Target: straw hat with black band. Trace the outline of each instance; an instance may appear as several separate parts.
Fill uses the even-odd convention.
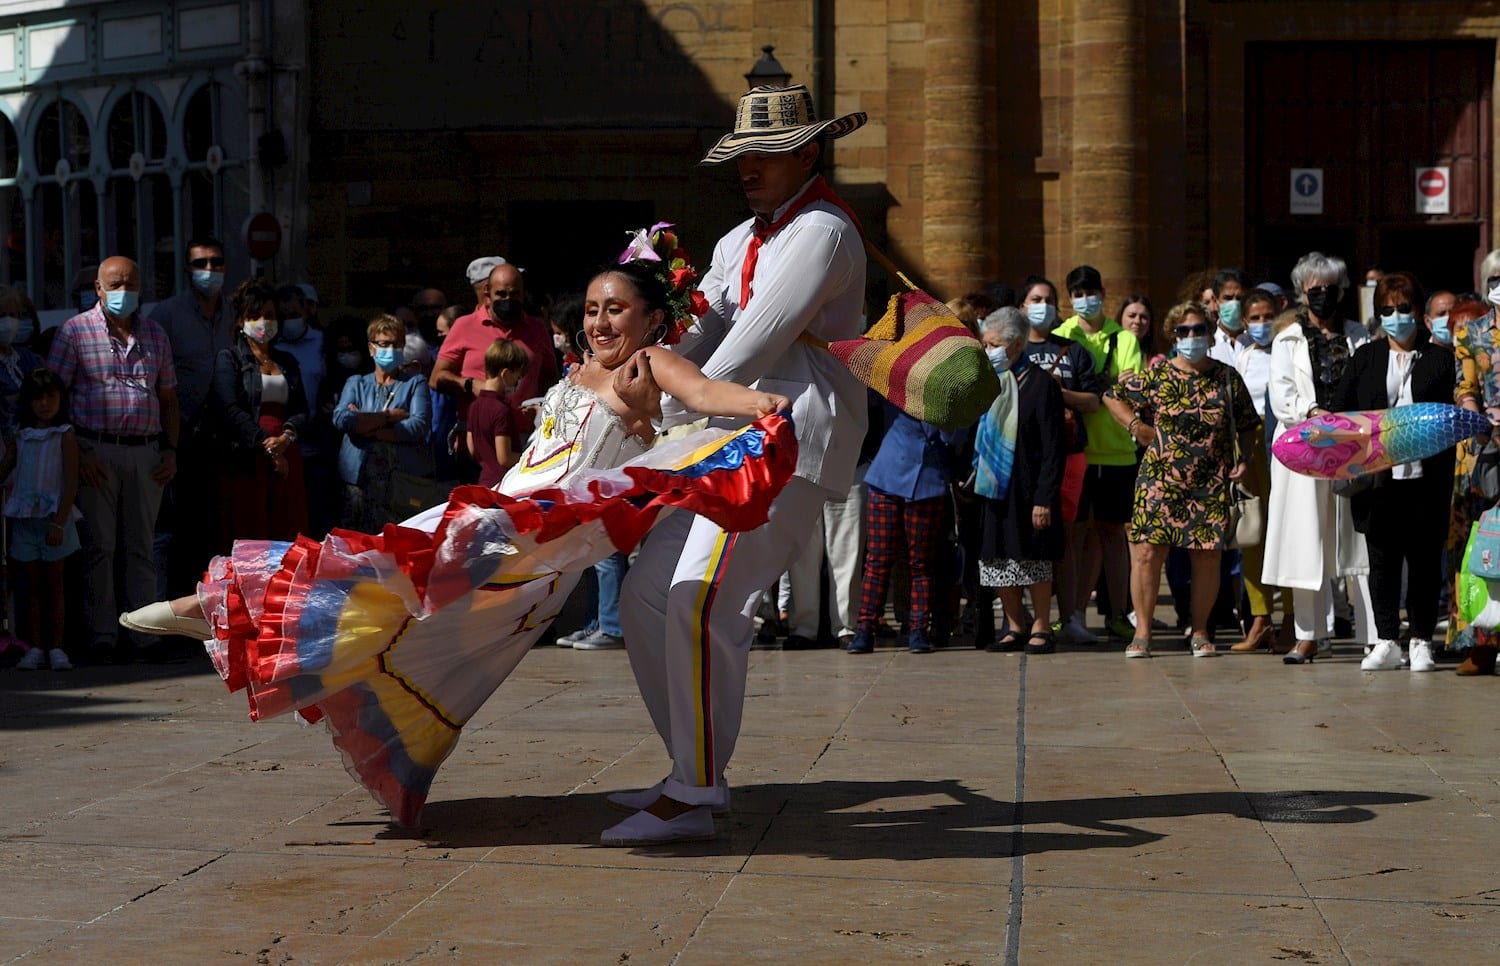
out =
[[[782,88],[765,86],[753,88],[740,98],[733,131],[719,140],[699,163],[714,164],[725,162],[747,153],[780,154],[792,152],[821,137],[838,138],[853,132],[866,123],[867,115],[860,111],[827,121],[816,121],[812,97],[804,84]]]

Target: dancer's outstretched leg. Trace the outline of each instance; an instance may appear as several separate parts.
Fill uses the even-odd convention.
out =
[[[120,615],[119,623],[128,629],[143,633],[159,635],[179,635],[202,641],[212,638],[213,633],[196,595],[188,595],[168,601],[158,601]]]

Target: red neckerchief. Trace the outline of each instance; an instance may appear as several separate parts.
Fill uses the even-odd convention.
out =
[[[833,204],[846,214],[863,236],[862,228],[857,217],[849,207],[831,188],[822,176],[818,174],[802,195],[789,205],[786,211],[773,222],[766,223],[758,217],[742,267],[739,306],[743,309],[750,299],[752,292],[752,283],[758,259],[758,253],[764,242],[792,220],[803,209],[813,202],[821,200]]]

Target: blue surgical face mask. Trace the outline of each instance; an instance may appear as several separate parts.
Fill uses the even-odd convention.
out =
[[[195,291],[206,297],[213,297],[221,291],[224,281],[225,274],[208,269],[192,269],[191,274],[191,283]]]
[[[985,347],[986,354],[997,374],[1007,371],[1010,367],[1010,358],[1007,350],[1003,347]]]
[[[123,318],[131,316],[135,313],[139,305],[139,292],[129,290],[117,289],[108,291],[104,294],[104,306],[106,311],[115,318]]]
[[[402,365],[402,351],[394,347],[377,347],[374,357],[376,365],[388,374],[395,371]]]
[[[1242,329],[1241,310],[1241,303],[1237,299],[1219,303],[1219,321],[1227,329],[1234,332],[1238,332]]]
[[[307,332],[307,324],[304,318],[298,317],[290,317],[282,321],[281,330],[284,340],[300,341]]]
[[[1082,297],[1073,297],[1072,303],[1075,314],[1089,321],[1093,321],[1100,315],[1102,308],[1102,295],[1089,295]]]
[[[1210,345],[1210,338],[1206,336],[1191,336],[1177,340],[1176,349],[1178,355],[1189,363],[1195,364],[1206,358]]]
[[[1453,342],[1453,335],[1449,325],[1449,317],[1445,315],[1429,319],[1433,339],[1442,345],[1451,346]]]
[[[90,289],[79,293],[78,298],[78,303],[80,310],[86,312],[92,309],[98,302],[98,298],[97,294],[94,290]]]
[[[1273,337],[1273,324],[1268,322],[1266,323],[1255,323],[1248,326],[1248,331],[1250,336],[1256,345],[1263,346],[1269,345]]]
[[[35,327],[31,318],[24,316],[20,318],[19,324],[15,338],[15,342],[19,344],[27,343],[32,337]]]
[[[1393,313],[1392,315],[1381,317],[1381,326],[1389,336],[1399,342],[1406,342],[1411,336],[1415,328],[1415,319],[1414,314]]]
[[[1026,306],[1026,310],[1030,327],[1048,333],[1057,323],[1057,311],[1055,305],[1044,303],[1031,303]]]

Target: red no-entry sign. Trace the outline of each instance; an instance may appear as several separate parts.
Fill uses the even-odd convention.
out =
[[[244,227],[244,236],[249,254],[253,259],[262,260],[272,258],[279,250],[282,237],[282,229],[276,217],[268,212],[261,212],[248,218]]]
[[[1448,166],[1441,167],[1424,167],[1416,169],[1415,184],[1415,206],[1417,214],[1450,214],[1451,179]]]

